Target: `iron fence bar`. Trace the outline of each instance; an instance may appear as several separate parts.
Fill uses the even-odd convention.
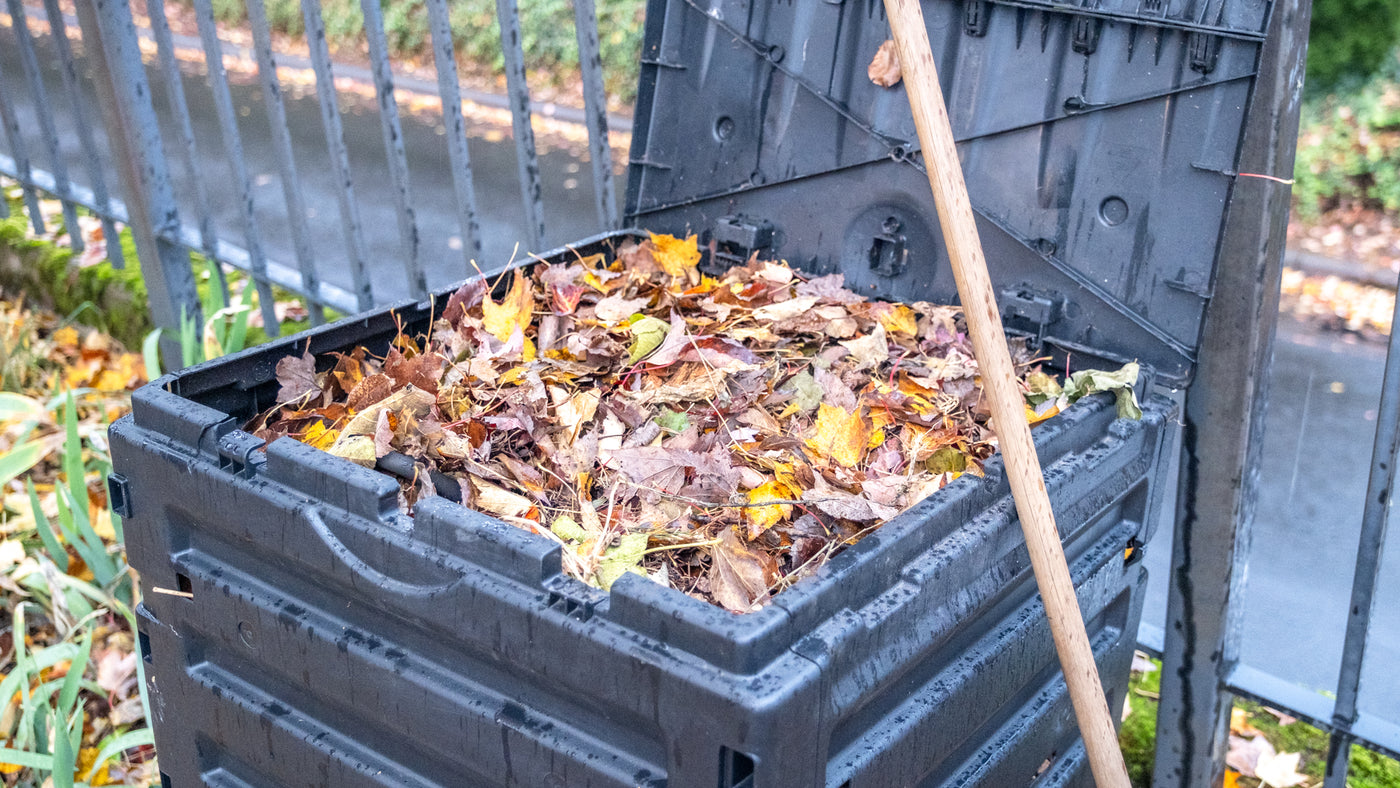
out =
[[[11,156],[16,164],[16,179],[19,183],[29,216],[30,225],[36,235],[43,236],[46,232],[37,194],[32,183],[30,163],[25,142],[12,104],[8,94],[8,86],[13,84],[6,75],[3,66],[0,66],[0,124],[3,128]]]
[[[1277,308],[1290,190],[1282,184],[1260,178],[1245,178],[1234,181],[1221,231],[1212,297],[1207,306],[1196,372],[1183,413],[1181,480],[1169,580],[1168,603],[1153,788],[1197,788],[1222,784],[1231,700],[1221,681],[1238,660],[1241,606],[1258,484],[1259,456]],[[1285,176],[1293,171],[1310,0],[1274,0],[1234,170]]]
[[[188,249],[163,237],[179,229],[180,224],[156,116],[128,0],[76,0],[85,48],[97,70],[97,94],[103,116],[115,129],[108,137],[126,195],[127,223],[135,242],[154,323],[166,330],[160,347],[168,370],[182,366],[178,330],[184,317],[202,321]]]
[[[420,257],[420,240],[412,203],[406,153],[394,90],[393,77],[379,0],[361,0],[361,5],[386,154],[394,193],[394,198],[401,241],[406,255],[404,265],[409,281],[409,292],[416,298],[425,298],[427,294],[426,274]]]
[[[194,210],[200,234],[200,242],[197,247],[208,257],[215,257],[217,237],[204,180],[196,166],[199,156],[181,73],[175,54],[173,40],[167,17],[164,0],[147,0],[147,9],[152,35],[155,41],[167,97],[178,125],[181,144],[178,148],[182,166],[193,187],[195,204]],[[217,265],[219,286],[227,304],[230,295],[226,279]],[[58,0],[45,0],[53,4]]]
[[[244,225],[245,244],[250,258],[251,274],[257,291],[265,330],[270,337],[279,333],[279,323],[276,318],[274,297],[267,279],[266,259],[261,245],[259,228],[255,213],[254,199],[231,95],[222,59],[223,53],[218,37],[211,0],[194,0],[195,15],[205,56],[206,68],[228,160],[239,195],[239,209]]]
[[[268,117],[293,243],[294,254],[301,275],[303,292],[308,295],[306,303],[312,325],[325,324],[324,307],[311,295],[317,292],[318,276],[307,222],[305,204],[295,162],[287,119],[270,38],[270,34],[263,0],[247,0],[246,5],[263,91],[264,106]]]
[[[33,104],[33,108],[40,130],[44,149],[48,156],[51,168],[58,180],[58,189],[54,194],[59,199],[70,244],[74,252],[81,252],[84,247],[81,230],[73,204],[68,196],[69,179],[47,93],[29,29],[26,11],[20,0],[7,0],[7,6],[20,55],[21,65]]]
[[[1396,475],[1395,464],[1400,454],[1400,370],[1400,331],[1391,331],[1381,387],[1376,430],[1360,534],[1333,717],[1336,728],[1330,737],[1324,788],[1345,788],[1349,765],[1351,737],[1345,733],[1357,719],[1359,690],[1380,567],[1380,558],[1385,539],[1391,493]],[[1400,320],[1400,301],[1397,301],[1394,319]]]
[[[481,251],[480,229],[465,124],[461,108],[461,98],[449,12],[446,0],[426,0],[438,82],[438,88],[458,211],[458,218],[467,277],[472,274],[472,263]]]
[[[367,257],[358,206],[355,200],[353,182],[339,109],[323,19],[320,10],[319,0],[301,0],[301,4],[310,58],[314,74],[328,153],[341,187],[335,191],[345,238],[354,294],[354,309],[341,308],[348,312],[369,310],[373,305],[372,287],[366,268]]]
[[[357,296],[350,291],[322,280],[316,293],[309,295],[330,307],[349,313],[357,311]],[[247,250],[224,240],[217,240],[209,259],[244,272],[251,273],[251,261]],[[202,238],[197,226],[181,222],[177,227],[161,229],[154,234],[157,239],[189,250],[202,249]],[[296,269],[274,260],[267,260],[267,279],[271,284],[302,295],[308,295],[300,292],[300,274]],[[76,204],[95,213],[102,209],[91,190],[75,183],[72,187],[73,198]],[[129,215],[125,202],[113,197],[106,209],[115,222],[129,223]],[[35,186],[42,191],[50,191],[56,183],[51,173],[36,168],[32,172]],[[0,175],[14,178],[16,171],[14,160],[0,153]]]
[[[527,239],[531,245],[530,251],[541,251],[544,230],[542,204],[542,193],[536,145],[533,132],[529,92],[525,68],[517,0],[496,0],[500,37],[512,115],[512,124],[517,156],[517,166],[526,218]]]
[[[99,204],[106,206],[110,200],[101,158],[92,130],[92,123],[76,72],[75,60],[67,33],[66,21],[56,0],[44,0],[44,10],[50,29],[50,36],[60,61],[60,71],[65,91],[69,97],[70,106],[81,148],[84,154],[92,192]],[[118,232],[107,209],[96,210],[103,231],[105,256],[115,268],[122,269],[125,263]]]
[[[573,0],[575,23],[587,129],[597,211],[601,226],[607,229],[617,229],[618,222],[609,135],[607,105],[598,33],[598,21],[594,0]]]

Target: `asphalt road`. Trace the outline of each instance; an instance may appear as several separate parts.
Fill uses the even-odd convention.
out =
[[[1243,624],[1244,662],[1322,693],[1335,690],[1385,348],[1285,322],[1279,332],[1265,437],[1261,496],[1252,543]],[[404,133],[430,285],[445,284],[465,276],[445,145],[434,124],[404,116]],[[378,294],[405,294],[399,243],[377,115],[352,102],[343,116]],[[314,95],[290,95],[286,108],[324,278],[349,286],[332,178]],[[508,258],[524,233],[512,143],[473,136],[470,143],[486,244],[481,265],[489,269]],[[1400,663],[1400,550],[1386,554],[1363,687],[1362,708],[1400,722],[1400,676],[1390,667]],[[236,84],[233,89],[259,216],[268,224],[263,241],[272,257],[292,261],[283,200],[258,87]],[[541,158],[549,246],[574,240],[597,230],[588,165],[559,150]],[[185,78],[203,167],[210,174],[211,199],[220,233],[237,243],[243,227],[208,90],[199,79]],[[1147,622],[1162,622],[1170,535],[1164,527],[1147,553],[1153,579],[1145,613]],[[32,104],[23,91],[11,94],[30,138],[30,152],[37,166],[48,167],[37,136]],[[65,106],[56,102],[65,158],[79,181],[86,179]],[[21,73],[18,55],[6,30],[0,33],[0,68],[13,79]],[[155,90],[172,163],[176,135],[160,89]],[[172,165],[182,206],[193,205],[191,183],[178,166]],[[52,97],[62,96],[56,71],[45,74]]]

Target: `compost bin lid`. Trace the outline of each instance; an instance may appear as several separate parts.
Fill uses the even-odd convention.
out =
[[[1110,360],[1140,359],[1170,383],[1189,380],[1218,260],[1217,252],[1271,3],[1266,0],[1088,0],[1082,5],[1040,0],[930,0],[923,10],[985,251],[1008,326],[1043,338],[1051,350]],[[627,194],[628,220],[655,230],[696,233],[723,259],[740,261],[756,250],[815,272],[843,271],[852,290],[879,297],[952,302],[957,298],[903,86],[881,87],[866,72],[889,32],[882,1],[649,0]]]

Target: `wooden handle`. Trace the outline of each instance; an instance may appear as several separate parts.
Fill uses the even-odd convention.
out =
[[[1000,318],[935,67],[919,0],[884,0],[942,230],[1000,446],[1034,572],[1095,780],[1099,788],[1130,788],[1130,783],[1053,515]]]

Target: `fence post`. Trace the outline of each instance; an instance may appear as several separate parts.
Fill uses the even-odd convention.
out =
[[[1238,156],[1238,167],[1222,232],[1212,297],[1206,315],[1195,378],[1186,399],[1177,518],[1173,539],[1153,788],[1206,788],[1222,785],[1231,699],[1220,683],[1238,657],[1240,612],[1257,486],[1260,448],[1277,311],[1290,188],[1260,174],[1287,181],[1292,176],[1311,0],[1275,0]]]
[[[179,217],[129,0],[78,0],[76,5],[86,53],[94,65],[96,92],[103,116],[109,124],[108,136],[124,196],[131,230],[148,295],[152,321],[164,330],[161,344],[162,360],[167,371],[182,367],[179,337],[182,315],[202,327],[202,318],[188,250],[171,240],[179,237]]]

